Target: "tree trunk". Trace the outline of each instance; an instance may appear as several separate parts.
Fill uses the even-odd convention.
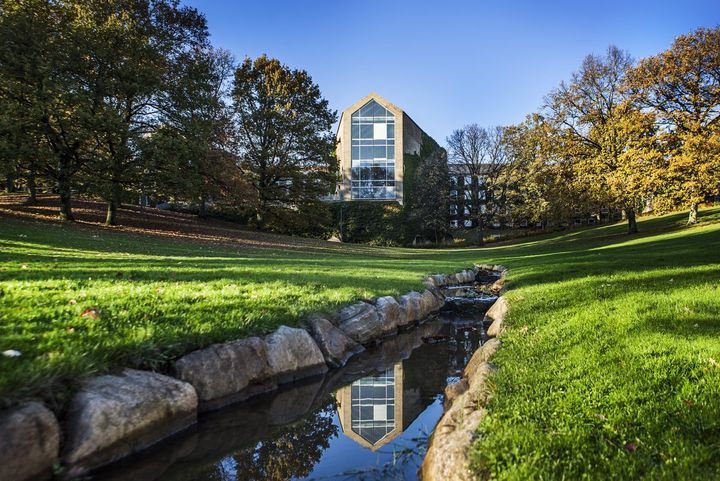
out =
[[[477,229],[478,235],[478,240],[477,245],[481,247],[484,246],[484,237],[483,230],[484,228],[482,218],[478,217],[478,225]]]
[[[28,199],[28,203],[35,203],[37,199],[36,185],[35,174],[30,172],[27,179],[27,189],[29,197]]]
[[[5,184],[5,190],[8,194],[14,191],[14,180],[11,174],[6,175]]]
[[[633,234],[638,232],[636,217],[634,209],[627,209],[624,211],[626,217],[628,221],[628,234]]]
[[[697,220],[698,210],[698,203],[694,202],[690,204],[690,210],[687,224],[692,225],[696,224]]]
[[[75,220],[74,216],[72,212],[71,199],[71,189],[69,179],[60,179],[58,182],[58,188],[60,199],[60,216],[63,221],[73,221]]]
[[[207,218],[206,199],[204,195],[202,195],[199,200],[199,212],[198,214],[200,218]]]
[[[110,199],[108,203],[107,214],[105,224],[109,226],[116,225],[117,221],[117,211],[121,204],[121,187],[119,182],[113,180],[112,182]]]

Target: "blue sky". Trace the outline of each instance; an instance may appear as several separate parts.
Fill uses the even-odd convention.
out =
[[[652,55],[669,47],[674,37],[701,26],[712,27],[720,25],[720,0],[542,2],[538,1],[464,1],[448,0],[432,2],[395,0],[276,1],[234,0],[184,0],[206,14],[214,45],[229,49],[240,60],[246,56],[255,57],[264,53],[277,58],[292,67],[308,70],[334,109],[340,111],[371,91],[375,91],[402,108],[427,132],[442,144],[453,129],[474,122],[484,125],[505,125],[521,121],[526,114],[538,109],[547,93],[576,69],[588,53],[602,53],[611,43],[627,50],[636,58]]]

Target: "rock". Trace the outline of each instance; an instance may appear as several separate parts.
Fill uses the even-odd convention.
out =
[[[466,366],[463,372],[463,377],[465,378],[473,376],[481,364],[489,362],[491,358],[500,347],[502,343],[499,339],[495,338],[490,339],[477,349]]]
[[[447,385],[444,391],[446,404],[451,403],[460,395],[464,393],[468,389],[469,385],[467,379],[464,378],[458,381]]]
[[[438,311],[444,304],[444,299],[439,297],[430,290],[425,290],[421,295],[421,302],[423,313],[422,318],[423,320],[430,314]]]
[[[502,334],[504,321],[508,311],[508,304],[507,300],[504,296],[500,296],[487,312],[483,320],[484,323],[492,323],[486,332],[489,337],[496,337]]]
[[[400,297],[399,302],[400,307],[405,311],[404,319],[404,323],[401,323],[399,327],[403,327],[417,321],[423,320],[422,298],[421,294],[411,291],[411,292]]]
[[[344,308],[340,311],[340,316],[339,327],[348,337],[361,344],[367,344],[376,339],[382,336],[383,327],[375,306],[364,302],[360,302]]]
[[[175,362],[174,369],[176,377],[193,385],[197,392],[202,411],[214,409],[275,388],[276,386],[271,379],[271,371],[267,359],[267,347],[265,341],[257,337],[249,338],[215,345],[187,354]]]
[[[445,279],[446,285],[456,285],[460,283],[456,274],[451,274],[453,275],[447,275]]]
[[[280,383],[284,383],[327,372],[328,368],[321,351],[308,332],[303,329],[280,326],[277,330],[265,338],[267,349],[267,359],[273,379]]]
[[[477,428],[485,413],[484,407],[489,400],[490,396],[487,379],[496,369],[490,363],[483,363],[478,368],[473,377],[467,379],[467,389],[456,397],[442,417],[432,434],[427,452],[421,468],[421,480],[426,481],[467,481],[476,478],[469,468],[468,451],[476,435]],[[460,386],[455,390],[462,391]]]
[[[435,286],[437,287],[441,287],[445,285],[446,283],[446,276],[442,274],[437,274],[429,277],[428,279],[431,279]]]
[[[88,380],[72,399],[66,421],[66,441],[62,460],[69,466],[68,477],[78,476],[90,470],[116,460],[147,447],[196,423],[198,399],[194,388],[190,384],[157,373],[127,369],[118,375],[104,375]]]
[[[59,454],[60,433],[59,424],[53,413],[41,404],[37,402],[28,402],[4,411],[0,413],[0,479],[22,481],[33,479],[48,479],[52,473],[51,469]]]
[[[404,315],[405,314],[396,300],[391,296],[385,296],[377,299],[375,304],[379,319],[382,326],[381,331],[382,335],[384,336],[396,333],[399,325],[406,319],[403,319]]]
[[[344,365],[350,357],[364,350],[363,346],[354,341],[337,328],[328,320],[321,318],[313,318],[306,322],[310,333],[322,352],[327,364],[332,367],[340,367]]]

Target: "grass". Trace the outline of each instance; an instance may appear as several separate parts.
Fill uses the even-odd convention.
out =
[[[603,227],[561,236],[551,242],[534,242],[492,251],[511,268],[509,329],[495,361],[501,368],[492,381],[496,392],[472,450],[473,469],[482,475],[498,479],[720,479],[720,271],[720,229],[717,210],[706,212],[705,225],[685,230],[667,231],[682,217],[672,216],[647,220],[640,225],[645,235],[624,239],[616,235],[616,227]]]
[[[316,243],[272,249],[162,239],[106,230],[0,218],[0,350],[17,349],[21,357],[0,357],[0,396],[5,404],[29,397],[40,397],[60,408],[81,377],[122,366],[165,369],[176,355],[213,342],[266,332],[281,323],[291,324],[310,312],[327,312],[353,300],[382,295],[395,295],[419,287],[424,273],[453,272],[477,262],[501,263],[510,267],[511,306],[504,346],[494,360],[501,368],[493,380],[495,396],[472,449],[472,468],[479,474],[500,479],[679,479],[720,477],[720,271],[720,208],[704,210],[698,227],[684,228],[685,213],[641,220],[639,235],[627,236],[622,224],[555,234],[481,249],[385,249]],[[89,309],[98,309],[99,316],[81,315]]]

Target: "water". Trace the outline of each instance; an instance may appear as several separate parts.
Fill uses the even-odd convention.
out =
[[[196,427],[130,460],[124,461],[95,474],[91,479],[102,481],[140,481],[329,480],[362,479],[366,480],[415,479],[426,450],[428,438],[443,412],[443,390],[448,383],[458,379],[471,356],[483,340],[482,315],[491,303],[485,295],[472,306],[466,302],[448,302],[441,313],[415,329],[392,338],[350,360],[345,367],[330,372],[325,376],[312,379],[222,410],[202,415]],[[447,293],[465,300],[475,292],[470,288]]]

